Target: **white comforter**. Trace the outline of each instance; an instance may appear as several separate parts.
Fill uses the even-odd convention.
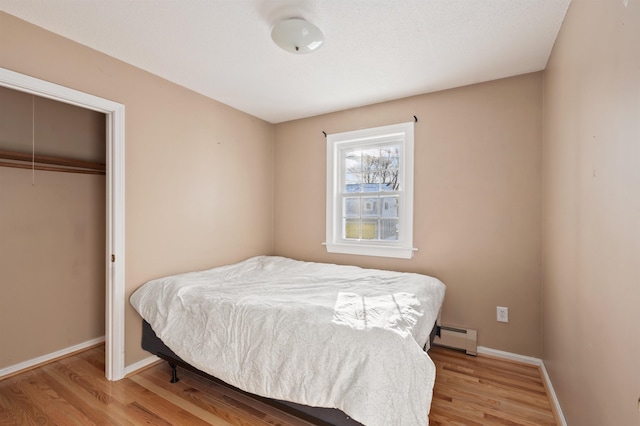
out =
[[[131,296],[131,303],[169,348],[191,365],[243,390],[262,396],[314,406],[338,408],[366,426],[427,425],[435,376],[435,365],[422,349],[438,314],[446,289],[439,280],[424,275],[373,270],[347,266],[302,262],[285,258],[260,256],[232,265],[153,280],[144,285]]]

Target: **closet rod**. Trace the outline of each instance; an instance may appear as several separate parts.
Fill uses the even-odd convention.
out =
[[[32,169],[46,171],[64,172],[85,174],[104,175],[107,173],[102,170],[95,170],[63,167],[35,165],[18,163],[0,162],[0,167],[5,167],[27,169],[31,170]]]
[[[32,158],[32,154],[7,151],[0,150],[0,159],[23,161],[31,163],[33,161],[37,163],[51,164],[61,166],[74,167],[104,171],[106,170],[105,164],[80,160],[71,159],[38,155]]]

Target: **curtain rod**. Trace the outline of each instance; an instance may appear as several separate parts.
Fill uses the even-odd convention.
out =
[[[416,115],[413,115],[414,123],[417,123],[418,121],[418,119]],[[322,131],[323,134],[325,138],[327,137],[327,133],[324,131]]]

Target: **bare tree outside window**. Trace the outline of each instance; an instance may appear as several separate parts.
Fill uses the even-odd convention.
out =
[[[398,166],[399,156],[399,147],[385,147],[380,149],[380,155],[378,158],[378,171],[381,184],[386,185],[391,190],[396,192],[399,188],[398,178],[399,172]]]
[[[391,191],[395,191],[399,190],[399,146],[385,146],[364,150],[352,151],[345,156],[346,162],[346,171],[348,176],[347,183],[378,184],[381,186],[374,191],[370,191],[378,185],[364,185],[364,192]]]

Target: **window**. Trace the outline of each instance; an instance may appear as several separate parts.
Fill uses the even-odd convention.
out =
[[[326,247],[329,252],[403,258],[411,258],[413,254],[413,154],[414,122],[327,135],[327,198]]]

